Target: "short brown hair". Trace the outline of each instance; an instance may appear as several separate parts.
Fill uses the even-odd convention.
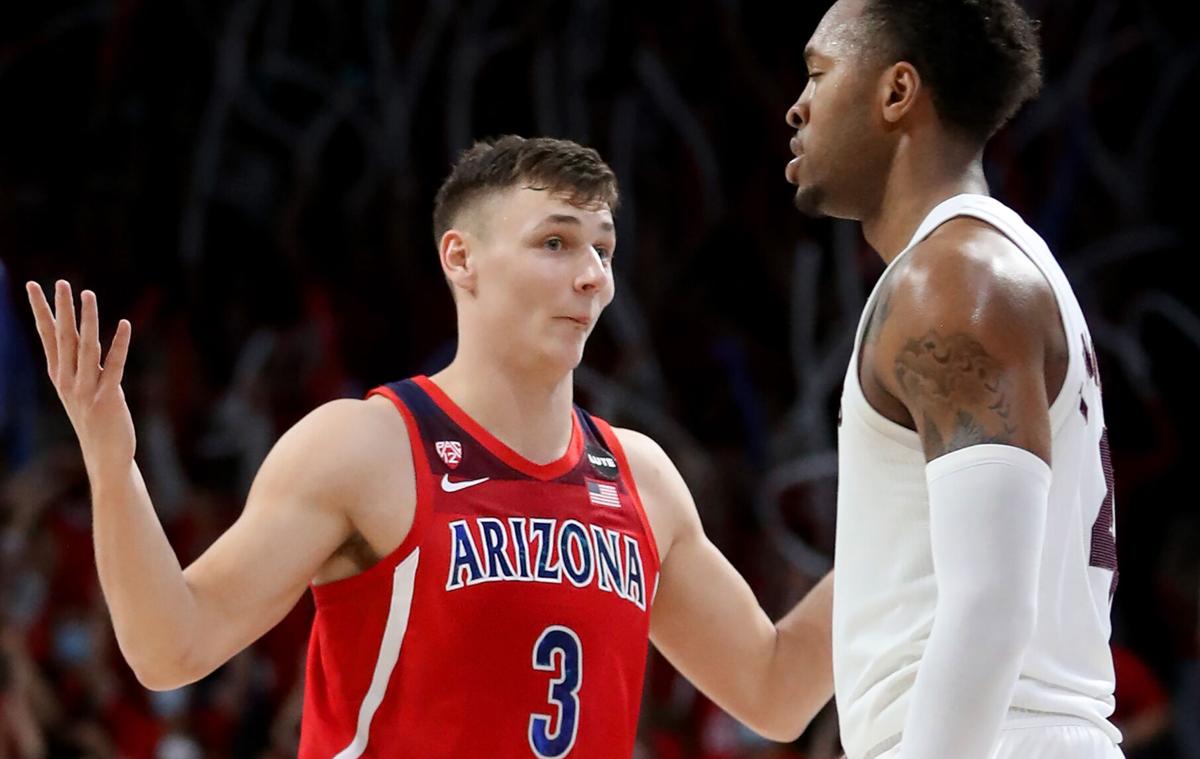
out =
[[[462,210],[488,193],[523,184],[536,189],[566,194],[573,205],[605,204],[615,213],[619,200],[616,175],[596,151],[569,140],[542,137],[526,138],[514,135],[506,135],[495,139],[479,141],[463,152],[436,194],[433,215],[434,243],[438,245],[446,231],[453,227]]]

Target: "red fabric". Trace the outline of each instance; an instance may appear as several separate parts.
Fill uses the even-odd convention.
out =
[[[648,644],[649,598],[658,575],[658,561],[627,465],[607,481],[618,487],[620,507],[596,504],[585,482],[603,477],[583,452],[617,451],[611,435],[583,432],[577,418],[571,443],[563,459],[543,466],[524,460],[489,435],[470,435],[463,412],[439,392],[423,393],[428,381],[374,390],[392,399],[407,423],[417,475],[417,512],[407,540],[381,562],[358,576],[312,588],[317,608],[310,641],[300,757],[331,757],[347,747],[355,736],[360,710],[376,669],[393,596],[396,568],[415,555],[416,566],[409,621],[399,656],[370,725],[364,756],[419,756],[425,759],[530,757],[535,715],[547,715],[549,736],[574,734],[574,741],[541,755],[589,759],[632,755]],[[550,696],[557,680],[568,679],[568,658],[581,663],[577,693],[557,692],[569,710],[577,697],[574,732]],[[602,563],[596,540],[620,546],[618,571]],[[448,465],[439,456],[437,442],[460,444],[461,456]],[[446,493],[441,485],[444,476],[452,484],[487,477],[486,481]],[[535,653],[541,650],[543,668],[535,667]],[[471,555],[477,557],[479,574],[472,573]],[[535,579],[539,570],[558,579]]]

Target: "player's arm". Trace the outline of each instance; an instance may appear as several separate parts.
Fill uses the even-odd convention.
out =
[[[320,567],[356,533],[354,510],[363,503],[394,503],[396,519],[411,522],[415,504],[415,482],[403,419],[385,398],[364,401],[347,399],[329,402],[310,413],[279,439],[257,473],[243,511],[236,522],[182,573],[193,616],[178,629],[186,645],[177,648],[173,666],[166,668],[167,686],[194,681],[208,674],[281,621],[303,593]]]
[[[689,490],[675,467],[658,445],[645,436],[626,430],[617,430],[643,501],[646,505],[663,564],[651,616],[651,639],[660,652],[693,684],[727,712],[763,736],[782,741],[794,740],[832,696],[831,633],[832,574],[826,577],[782,620],[774,624],[761,608],[747,582],[706,537]]]
[[[926,453],[932,555],[938,591],[935,619],[917,675],[900,751],[905,759],[951,757],[984,759],[990,755],[1012,697],[1024,655],[1035,628],[1038,579],[1050,483],[1051,436],[1044,372],[1046,321],[1058,317],[1051,290],[1029,261],[996,234],[961,226],[965,233],[945,232],[922,244],[896,279],[870,367],[876,381],[908,408]]]
[[[286,614],[320,566],[352,534],[346,506],[374,481],[363,469],[384,416],[371,414],[368,402],[337,401],[313,412],[280,440],[259,470],[241,518],[184,572],[162,529],[134,458],[136,445],[133,424],[120,384],[130,340],[130,323],[122,321],[102,367],[95,294],[84,291],[78,331],[70,286],[57,283],[53,314],[38,285],[30,283],[28,290],[51,377],[79,439],[92,490],[94,543],[99,577],[121,651],[143,684],[156,690],[177,687],[207,674],[262,634]]]

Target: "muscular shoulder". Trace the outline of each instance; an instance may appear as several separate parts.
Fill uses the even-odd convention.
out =
[[[908,407],[930,457],[978,442],[1014,443],[1040,448],[1041,441],[1026,441],[1014,410],[1015,405],[1033,414],[1045,412],[1043,372],[1045,349],[1053,330],[1060,330],[1056,301],[1049,283],[1029,258],[997,230],[973,219],[958,219],[948,223],[906,256],[887,284],[886,318],[878,325],[871,366],[878,383]]]
[[[1038,334],[1030,319],[1058,319],[1054,296],[1049,284],[1035,264],[1010,240],[996,229],[978,220],[962,218],[950,221],[911,251],[892,279],[890,290],[893,308],[903,308],[895,315],[930,320],[940,320],[950,325],[992,329],[1006,336],[1027,337]],[[1012,318],[1021,316],[1024,330],[1003,329],[1013,326]]]
[[[674,466],[665,452],[656,441],[644,434],[630,429],[614,427],[613,431],[617,438],[633,471],[634,479],[640,490],[644,487],[652,488],[663,483]]]
[[[315,496],[346,497],[370,487],[381,479],[381,473],[407,468],[411,477],[411,460],[407,430],[402,417],[387,399],[375,397],[367,400],[343,399],[328,402],[309,413],[282,436],[264,463],[260,476],[283,483],[295,490]]]
[[[688,487],[673,462],[657,442],[642,433],[614,426],[613,430],[624,452],[652,529],[661,560],[665,561],[672,545],[690,530],[701,530],[697,512]]]

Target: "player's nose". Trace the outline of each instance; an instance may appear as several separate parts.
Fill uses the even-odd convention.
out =
[[[789,108],[786,114],[786,120],[789,126],[795,129],[800,129],[807,121],[808,114],[807,110],[807,100],[803,92],[795,103]]]
[[[804,90],[792,105],[792,107],[787,109],[787,115],[785,116],[787,123],[793,130],[797,130],[809,122],[809,92],[812,88],[812,83],[810,79],[809,85],[805,85]]]
[[[592,293],[602,288],[609,275],[608,271],[601,260],[600,255],[594,251],[591,255],[585,256],[583,264],[575,279],[575,289],[580,292]]]

